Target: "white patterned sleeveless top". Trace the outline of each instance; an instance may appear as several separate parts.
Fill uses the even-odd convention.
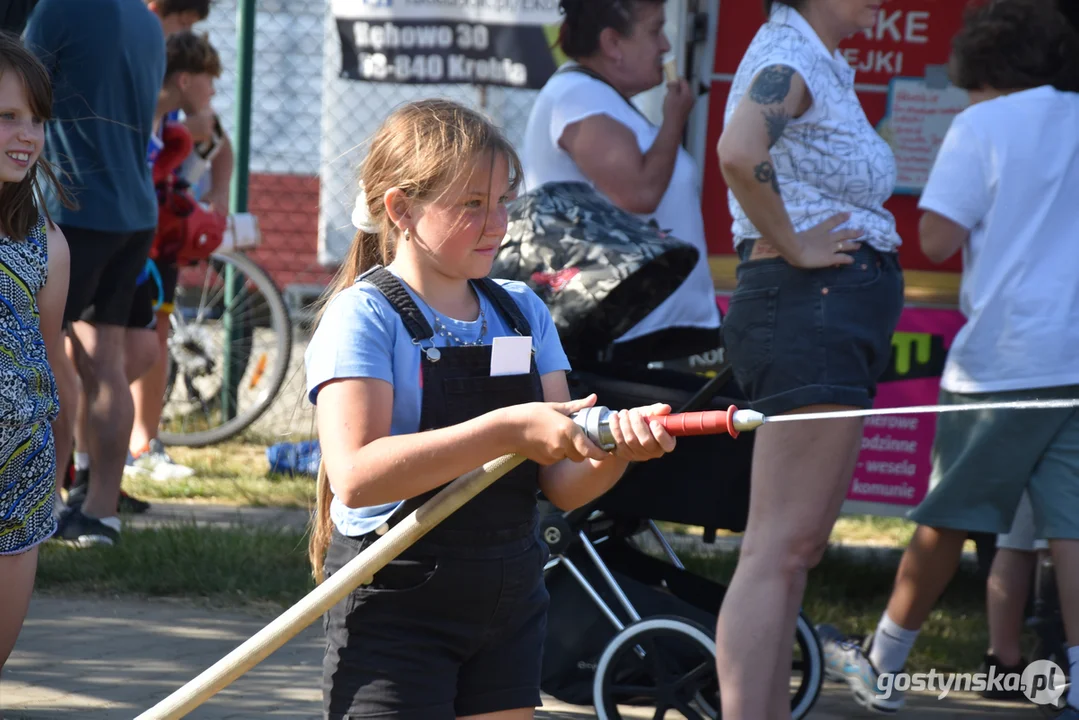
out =
[[[893,215],[882,206],[893,192],[896,180],[896,164],[891,148],[869,123],[854,88],[855,72],[839,52],[830,53],[810,25],[795,9],[785,5],[775,5],[769,21],[761,26],[742,58],[734,79],[724,115],[727,122],[756,75],[764,68],[774,65],[788,66],[802,77],[812,97],[812,106],[803,116],[790,120],[771,152],[783,201],[797,233],[841,212],[851,212],[851,220],[844,226],[864,230],[866,243],[883,253],[896,250],[901,244]],[[745,238],[760,238],[760,232],[752,225],[731,191],[727,191],[735,247]]]

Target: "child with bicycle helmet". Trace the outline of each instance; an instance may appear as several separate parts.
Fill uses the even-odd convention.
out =
[[[163,222],[159,213],[158,232],[149,262],[155,265],[138,291],[129,327],[144,339],[140,345],[148,350],[153,362],[131,384],[135,415],[129,446],[131,460],[125,468],[126,475],[147,475],[157,480],[180,479],[194,474],[192,469],[176,463],[169,457],[157,436],[163,409],[167,369],[167,343],[170,324],[168,319],[173,310],[179,270],[176,260],[162,252],[164,228],[173,226]],[[192,141],[189,132],[177,117],[179,110],[189,117],[207,110],[214,95],[214,81],[223,71],[218,54],[205,35],[198,35],[188,30],[170,34],[166,41],[168,61],[159,107],[164,114],[160,137],[188,149],[174,164],[178,167],[186,161]],[[164,185],[158,184],[160,198],[168,202],[175,182],[171,177]],[[224,226],[224,209],[216,209],[212,214],[195,207],[196,214],[215,216],[220,212],[220,226]]]
[[[548,310],[525,284],[487,278],[507,225],[507,207],[521,176],[518,156],[500,132],[480,114],[444,99],[411,103],[393,112],[373,138],[361,172],[363,191],[353,221],[359,227],[306,353],[307,388],[316,409],[323,464],[318,483],[318,508],[309,551],[317,579],[334,574],[389,528],[455,478],[508,452],[528,459],[462,507],[325,614],[327,645],[324,663],[324,710],[326,718],[383,717],[447,720],[490,713],[509,720],[529,719],[540,702],[539,680],[548,598],[542,574],[549,553],[538,534],[537,490],[560,508],[574,508],[604,493],[621,477],[629,461],[653,459],[674,448],[674,439],[645,417],[670,412],[667,405],[618,412],[614,430],[619,449],[608,455],[591,442],[568,416],[595,403],[595,396],[571,402],[565,374],[569,368]],[[530,347],[509,374],[491,376],[494,340],[503,337],[530,337]]]

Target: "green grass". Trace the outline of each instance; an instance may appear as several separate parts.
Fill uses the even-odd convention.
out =
[[[908,544],[916,527],[915,523],[902,518],[867,515],[847,515],[838,517],[829,538],[831,544],[862,545],[882,547],[905,548]],[[661,522],[657,523],[662,531],[701,536],[702,528],[670,523]],[[716,536],[735,536],[739,533],[720,530]],[[964,550],[974,551],[976,546],[973,541],[967,541]]]
[[[299,533],[262,527],[216,528],[177,523],[165,527],[141,530],[124,529],[122,542],[114,547],[75,549],[55,543],[46,543],[42,549],[35,588],[46,592],[80,594],[120,594],[147,597],[161,596],[194,599],[216,605],[255,608],[269,606],[279,609],[292,605],[314,587],[306,557],[306,537]]]
[[[123,488],[136,497],[152,501],[156,500],[199,501],[235,505],[284,507],[307,509],[314,506],[315,498],[315,480],[311,477],[270,474],[264,446],[240,442],[231,442],[206,448],[169,448],[169,453],[176,462],[195,469],[195,475],[187,479],[161,482],[146,478],[125,478]]]
[[[195,476],[187,479],[162,482],[146,479],[124,479],[123,488],[135,497],[147,500],[197,501],[242,506],[277,507],[307,509],[315,505],[315,487],[313,478],[278,476],[274,475],[238,478]]]
[[[883,517],[868,515],[840,516],[833,529],[830,538],[832,542],[841,542],[853,544],[867,544],[906,547],[917,525],[903,518]]]
[[[802,610],[813,624],[831,623],[849,634],[868,634],[874,630],[886,606],[892,590],[897,562],[874,560],[859,561],[831,549],[817,568],[810,573]],[[958,573],[922,630],[909,659],[908,668],[910,672],[925,671],[934,668],[941,672],[977,669],[987,647],[988,637],[985,610],[985,581],[964,567]],[[736,552],[723,555],[690,557],[682,562],[692,571],[723,583],[729,582],[737,559]]]
[[[314,587],[306,557],[306,536],[297,532],[255,527],[226,529],[175,524],[152,530],[124,530],[123,542],[116,547],[75,550],[49,543],[43,547],[36,588],[47,593],[93,594],[180,598],[210,605],[253,609],[276,614],[299,600]],[[851,633],[868,633],[875,627],[890,595],[896,567],[895,561],[859,562],[831,551],[810,575],[803,610],[813,623],[829,622]],[[923,629],[909,661],[910,671],[970,671],[977,667],[986,648],[987,638],[983,583],[971,571],[961,570]],[[733,572],[737,554],[683,557],[688,570],[726,584]]]

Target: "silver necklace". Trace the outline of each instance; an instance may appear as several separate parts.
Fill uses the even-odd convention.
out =
[[[448,340],[450,344],[454,344],[458,346],[478,346],[482,345],[488,327],[486,315],[481,298],[477,295],[477,300],[479,304],[481,326],[478,338],[474,341],[466,341],[459,337],[449,329],[446,323],[442,321],[442,316],[428,303],[434,318],[434,333]],[[426,357],[432,362],[437,362],[441,356],[439,348],[433,345],[425,350]]]

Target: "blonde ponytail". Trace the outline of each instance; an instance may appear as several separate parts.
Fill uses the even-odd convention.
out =
[[[320,461],[316,483],[316,507],[312,531],[310,536],[308,552],[312,570],[312,574],[316,584],[320,584],[324,579],[324,568],[325,558],[330,542],[332,530],[332,524],[330,516],[331,491],[324,461]]]

